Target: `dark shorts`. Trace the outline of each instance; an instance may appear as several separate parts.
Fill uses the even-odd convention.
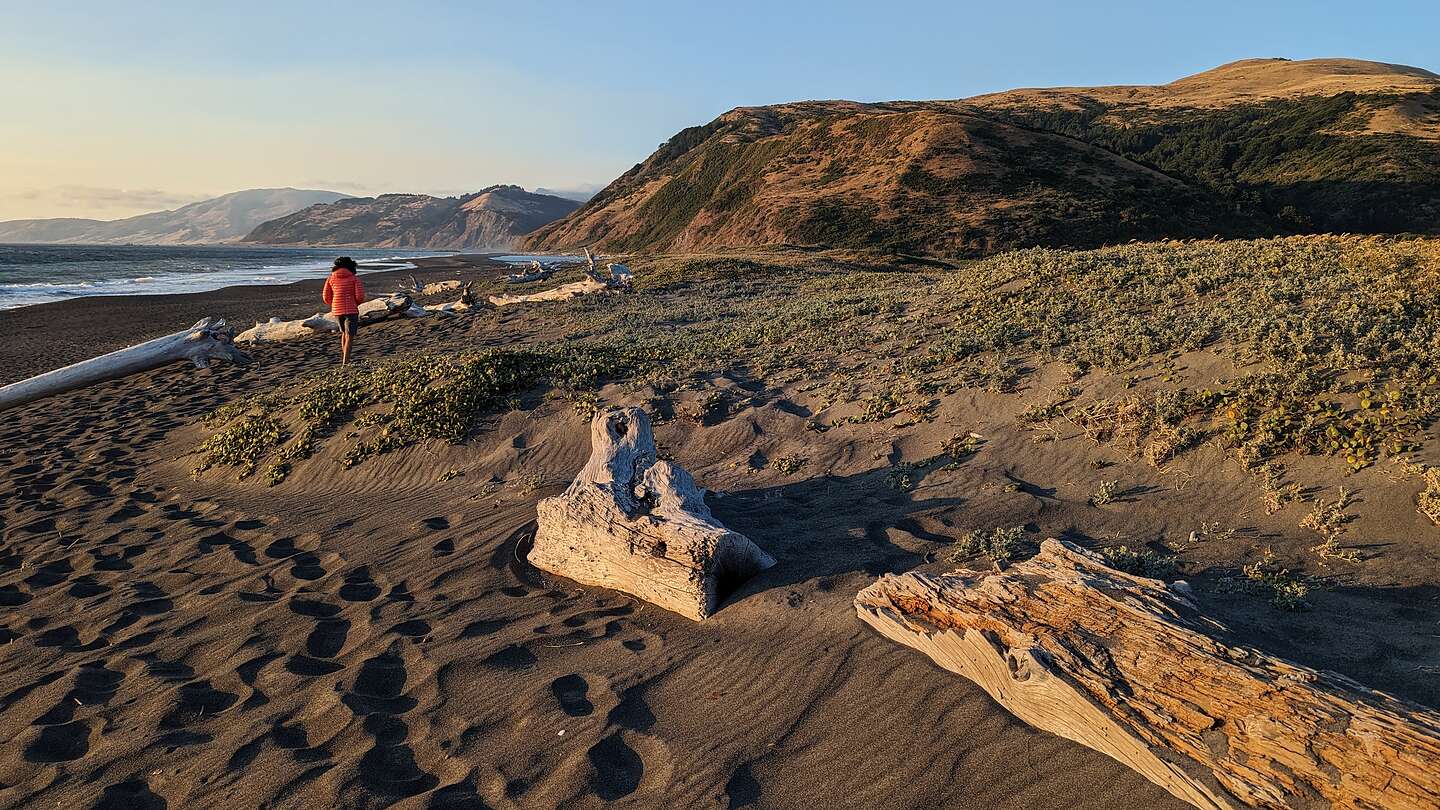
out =
[[[339,326],[341,331],[352,336],[357,335],[359,323],[358,315],[353,314],[341,315],[337,316]]]

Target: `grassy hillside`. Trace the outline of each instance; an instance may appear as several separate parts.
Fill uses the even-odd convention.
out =
[[[1141,239],[1327,232],[1434,233],[1440,225],[1440,78],[1413,68],[1337,60],[1293,63],[1269,60],[1232,65],[1161,87],[1022,91],[961,101],[884,103],[810,102],[734,110],[705,125],[684,130],[570,216],[538,231],[527,240],[533,248],[556,249],[591,243],[607,250],[638,251],[791,244],[881,248],[956,256],[978,256],[1023,246],[1090,247]]]
[[[1088,97],[1074,107],[1032,106],[995,111],[1003,120],[1035,130],[1065,135],[1153,168],[1214,193],[1279,230],[1381,233],[1434,232],[1440,219],[1440,142],[1411,134],[1366,132],[1373,111],[1390,106],[1440,109],[1440,91],[1395,97],[1344,93],[1334,96],[1272,101],[1217,109],[1179,108],[1158,116],[1134,105],[1111,105]]]

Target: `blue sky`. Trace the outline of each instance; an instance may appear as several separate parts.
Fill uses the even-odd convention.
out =
[[[1161,83],[1240,58],[1343,56],[1409,64],[1440,71],[1440,2],[979,3],[951,2],[558,2],[362,2],[130,3],[0,1],[0,220],[23,216],[122,216],[250,186],[309,186],[354,193],[397,191],[457,193],[499,182],[563,188],[605,183],[641,159],[674,132],[738,106],[811,98],[953,98],[1023,86]]]

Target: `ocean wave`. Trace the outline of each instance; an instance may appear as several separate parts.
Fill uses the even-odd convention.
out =
[[[35,288],[39,289],[48,288],[58,289],[73,288],[90,288],[104,282],[99,282],[77,281],[79,282],[41,282],[19,283],[10,283],[0,284],[0,289],[22,289]]]

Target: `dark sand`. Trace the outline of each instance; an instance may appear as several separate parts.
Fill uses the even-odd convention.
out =
[[[852,595],[882,571],[947,567],[936,558],[962,527],[1032,521],[1047,533],[1075,526],[1152,536],[1250,497],[1245,481],[1211,471],[1181,487],[1139,463],[1116,462],[1113,476],[1165,494],[1109,511],[1086,508],[1089,462],[1105,452],[1070,440],[1042,445],[1013,425],[1016,402],[975,392],[946,399],[936,425],[895,433],[870,424],[806,431],[806,396],[723,376],[704,383],[750,404],[713,425],[677,418],[657,425],[657,440],[712,490],[716,516],[768,549],[781,563],[740,588],[714,619],[698,625],[625,596],[535,572],[522,558],[537,499],[560,491],[589,454],[587,422],[562,400],[524,402],[464,446],[426,445],[343,471],[329,447],[275,488],[219,470],[192,481],[182,454],[204,435],[195,420],[237,395],[268,390],[333,362],[334,339],[323,336],[256,349],[257,364],[204,373],[179,365],[33,404],[0,416],[0,735],[0,807],[493,807],[1164,808],[1179,803],[1111,759],[1019,723],[976,687],[866,629],[851,610]],[[1249,599],[1209,604],[1252,642],[1435,705],[1433,680],[1414,671],[1436,661],[1434,588],[1399,593],[1326,593],[1313,614],[1280,614]],[[76,358],[95,342],[113,346],[215,313],[243,322],[265,315],[313,312],[314,283],[179,296],[80,301],[0,314],[7,378]],[[361,331],[358,357],[491,345],[545,334],[544,308],[520,308],[447,323],[432,319],[379,324]],[[889,464],[928,455],[958,424],[982,430],[989,441],[972,461],[899,492],[884,483]],[[747,462],[759,448],[770,457],[804,451],[806,473],[790,477]],[[496,269],[454,265],[421,273],[422,278],[486,276]],[[601,397],[619,403],[644,402],[650,394],[606,388]],[[1396,564],[1436,565],[1422,550]],[[677,413],[703,395],[684,391]]]

